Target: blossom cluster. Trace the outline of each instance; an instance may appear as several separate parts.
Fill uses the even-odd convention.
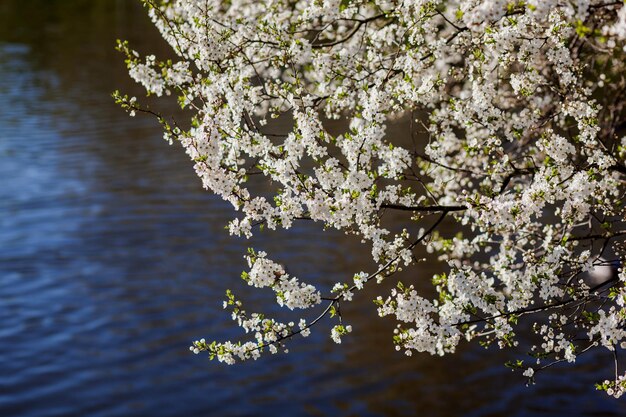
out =
[[[204,186],[233,205],[236,215],[227,227],[232,235],[250,237],[261,227],[272,230],[290,228],[296,221],[312,221],[359,237],[379,269],[342,279],[325,299],[313,285],[301,283],[262,251],[248,256],[250,270],[242,276],[251,286],[272,288],[279,305],[292,309],[312,309],[327,301],[317,319],[298,328],[266,319],[262,314],[247,315],[229,298],[235,320],[256,339],[243,344],[194,342],[191,351],[207,351],[225,362],[258,357],[263,347],[281,345],[285,339],[306,331],[325,314],[340,318],[338,304],[349,301],[371,280],[390,280],[396,271],[418,265],[417,246],[424,246],[429,254],[443,263],[442,273],[426,278],[417,267],[414,281],[376,299],[379,315],[394,317],[399,324],[392,338],[399,351],[441,354],[454,352],[460,342],[473,340],[506,348],[517,348],[521,325],[537,340],[529,353],[532,365],[513,362],[530,379],[557,361],[575,362],[577,356],[597,347],[615,351],[626,341],[626,277],[620,265],[625,256],[626,132],[626,9],[622,1],[600,0],[419,0],[253,1],[143,0],[157,28],[179,57],[177,62],[142,56],[120,41],[131,76],[155,96],[173,94],[190,115],[189,128],[170,124],[164,116],[117,92],[116,99],[131,115],[138,111],[158,116],[168,141],[178,141],[189,155]],[[599,386],[617,396],[626,376],[617,366],[614,379]],[[403,120],[411,122],[404,138],[388,134],[389,125]],[[402,212],[410,214],[402,230],[389,227],[387,220]],[[340,323],[330,330],[336,343],[352,329]],[[455,223],[459,232],[451,236],[438,227]],[[328,130],[330,120],[341,121],[342,132]],[[277,118],[292,120],[290,129],[279,128]],[[431,283],[438,297],[428,296]],[[268,187],[257,187],[262,177]]]
[[[296,308],[306,309],[321,303],[321,294],[310,284],[299,283],[298,279],[294,277],[290,278],[281,265],[267,258],[265,252],[254,253],[251,249],[251,254],[246,258],[250,267],[250,272],[243,272],[242,277],[251,285],[259,288],[266,287],[271,287],[275,292],[277,296],[277,303],[282,307],[283,305],[292,310]]]

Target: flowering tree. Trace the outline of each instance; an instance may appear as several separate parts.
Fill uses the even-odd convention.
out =
[[[241,276],[251,286],[273,290],[278,304],[291,310],[318,309],[310,322],[297,315],[289,324],[246,310],[229,290],[224,305],[251,339],[237,342],[195,341],[190,348],[229,364],[283,349],[289,337],[306,336],[324,315],[339,319],[330,334],[335,343],[352,330],[336,312],[366,285],[392,278],[397,271],[418,266],[415,250],[420,244],[447,266],[437,276],[422,276],[416,268],[415,279],[430,280],[439,296],[432,300],[407,283],[374,299],[380,316],[393,316],[398,322],[392,342],[408,356],[415,351],[439,355],[453,352],[462,340],[517,347],[516,327],[530,328],[538,340],[525,357],[509,364],[531,380],[542,370],[558,362],[571,362],[592,348],[607,349],[614,354],[615,377],[597,385],[618,398],[626,389],[626,375],[618,363],[619,352],[626,347],[626,276],[619,261],[624,258],[626,170],[626,8],[622,0],[404,0],[301,0],[143,0],[153,21],[180,60],[158,61],[153,55],[143,59],[123,41],[118,48],[126,54],[130,75],[154,96],[177,94],[181,106],[191,111],[190,124],[184,126],[117,91],[113,96],[131,115],[143,111],[159,118],[168,141],[182,144],[204,186],[232,204],[237,214],[228,226],[231,234],[249,237],[261,226],[272,230],[291,227],[295,221],[310,221],[360,237],[379,268],[341,278],[328,295],[292,276],[265,252],[250,250],[247,257],[250,269]],[[404,117],[425,131],[423,141],[389,136],[386,123]],[[408,214],[405,228],[398,233],[385,226],[384,220],[401,212]],[[456,222],[464,233],[448,238],[437,229],[443,221]],[[284,115],[293,121],[290,131],[277,133],[272,120]],[[249,186],[261,178],[272,184],[272,197]],[[345,132],[330,134],[328,120],[344,120]],[[599,270],[610,272],[597,280]]]

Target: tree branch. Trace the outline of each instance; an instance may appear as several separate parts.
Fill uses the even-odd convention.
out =
[[[467,207],[462,205],[450,206],[437,205],[429,206],[406,206],[395,204],[383,204],[380,208],[388,209],[405,211],[428,212],[442,212],[446,213],[450,212],[467,210]]]

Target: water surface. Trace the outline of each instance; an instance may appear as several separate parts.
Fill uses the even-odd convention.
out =
[[[225,289],[231,288],[255,310],[281,314],[271,303],[271,294],[248,290],[238,277],[245,266],[242,256],[249,245],[268,251],[300,277],[327,285],[348,278],[368,264],[358,243],[334,232],[321,232],[315,225],[303,224],[284,234],[262,234],[251,242],[229,237],[223,227],[233,214],[228,206],[203,190],[181,148],[163,142],[157,124],[148,118],[130,118],[112,103],[110,92],[117,88],[134,95],[141,91],[128,80],[121,57],[114,50],[115,38],[127,39],[142,53],[169,53],[137,3],[131,0],[1,0],[0,17],[0,415],[5,416],[410,416],[499,416],[609,416],[626,414],[626,406],[593,390],[592,382],[609,377],[611,357],[603,354],[590,355],[575,367],[561,367],[541,378],[536,386],[526,387],[523,378],[501,365],[513,354],[469,345],[457,355],[440,359],[421,354],[408,358],[394,351],[391,341],[392,322],[376,319],[371,290],[343,312],[356,331],[338,347],[326,335],[330,322],[323,322],[310,338],[293,341],[290,354],[265,357],[257,362],[228,367],[188,353],[189,341],[202,337],[224,339],[240,335],[220,305]],[[416,283],[427,281],[435,265],[426,263],[414,279]]]

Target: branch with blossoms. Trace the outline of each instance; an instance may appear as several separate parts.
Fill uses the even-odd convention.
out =
[[[588,0],[573,2],[557,0],[500,1],[454,0],[379,1],[353,0],[293,1],[142,0],[152,20],[176,55],[177,61],[143,57],[124,42],[118,43],[132,77],[154,96],[175,95],[190,119],[179,123],[119,92],[116,101],[131,114],[149,113],[162,124],[166,141],[181,143],[204,187],[232,204],[235,214],[227,228],[232,235],[248,238],[262,229],[278,232],[303,219],[359,237],[378,267],[372,274],[358,272],[350,282],[337,282],[331,295],[323,297],[314,283],[302,283],[262,251],[247,254],[250,269],[242,276],[251,286],[273,290],[278,304],[291,310],[320,309],[310,322],[299,316],[287,324],[246,310],[230,291],[225,302],[239,326],[254,336],[247,342],[194,342],[190,349],[229,363],[281,350],[294,335],[306,335],[328,315],[340,320],[329,332],[336,342],[353,330],[342,322],[340,307],[368,282],[390,279],[398,269],[415,269],[416,282],[398,283],[390,293],[380,291],[375,301],[379,315],[394,318],[398,324],[391,338],[397,349],[409,355],[422,351],[437,355],[452,354],[463,340],[520,351],[520,340],[532,342],[527,357],[507,364],[532,380],[558,362],[574,363],[579,355],[598,350],[611,351],[611,377],[597,386],[617,398],[626,391],[626,375],[619,365],[619,354],[626,346],[626,276],[622,266],[625,255],[626,177],[626,8],[622,1]],[[426,277],[418,267],[418,246],[443,266],[438,274]],[[411,124],[405,135],[391,134],[388,127],[400,120]],[[331,133],[329,121],[337,121],[343,128]]]
[[[233,307],[232,318],[247,332],[254,332],[255,342],[235,343],[228,342],[224,343],[214,342],[207,343],[205,339],[194,341],[190,348],[196,355],[207,350],[210,358],[231,364],[237,360],[257,359],[267,347],[271,353],[277,353],[284,345],[284,341],[300,334],[305,337],[310,336],[310,329],[328,315],[333,318],[337,314],[340,323],[332,328],[331,337],[337,343],[341,343],[341,336],[351,332],[353,328],[349,325],[345,326],[341,323],[340,305],[341,301],[351,301],[354,291],[361,290],[366,283],[374,279],[381,281],[397,272],[400,255],[391,259],[377,270],[369,275],[363,272],[354,275],[354,285],[338,284],[333,288],[334,297],[322,297],[311,285],[299,284],[296,278],[290,278],[282,266],[266,258],[265,252],[256,253],[251,248],[247,259],[252,271],[242,273],[242,278],[250,285],[257,287],[271,287],[277,295],[277,301],[280,306],[285,306],[292,310],[296,308],[310,308],[316,306],[323,300],[329,302],[320,314],[308,324],[305,319],[300,319],[297,330],[293,322],[286,324],[267,318],[262,314],[254,313],[248,316],[241,304],[228,289],[224,307]],[[445,211],[432,226],[405,249],[409,251],[429,237],[446,216]]]

